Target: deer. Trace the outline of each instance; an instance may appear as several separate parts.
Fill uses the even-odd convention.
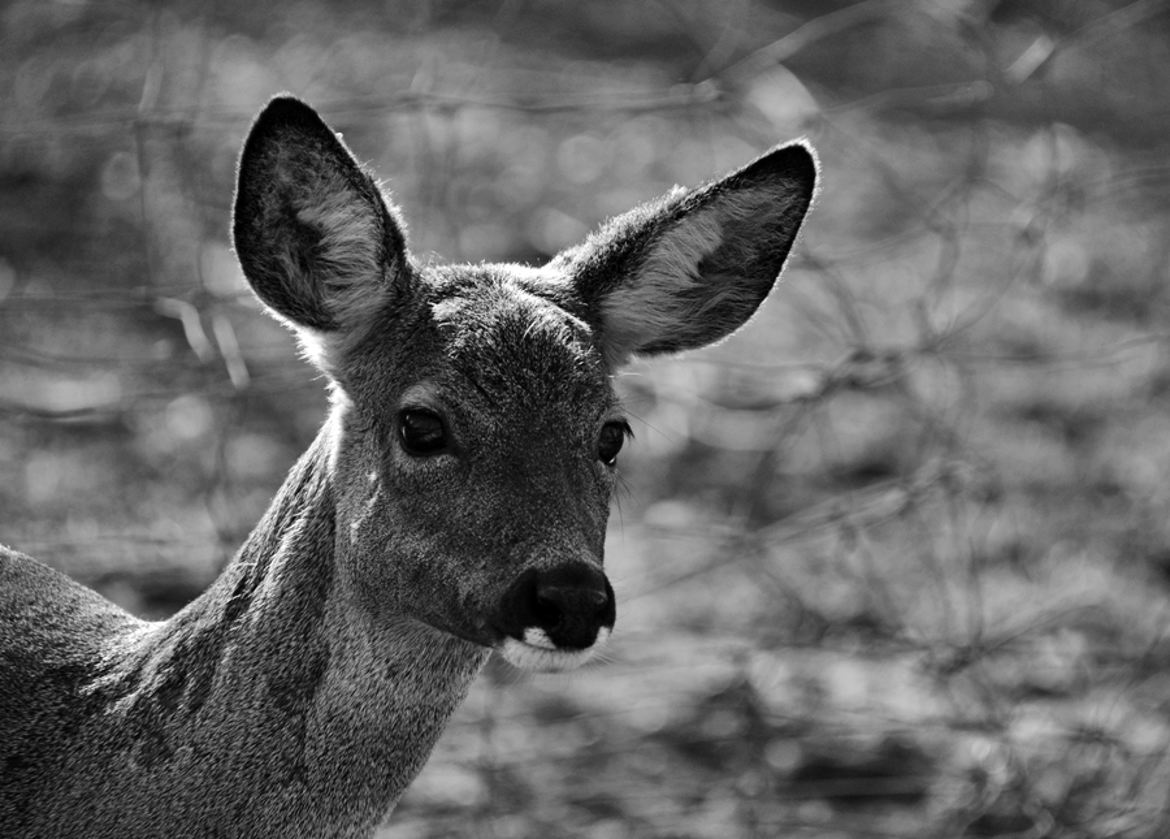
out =
[[[206,591],[166,621],[142,621],[84,585],[15,550],[0,547],[0,837],[369,837],[387,819],[493,650],[521,671],[566,672],[595,658],[616,625],[615,595],[602,561],[619,452],[631,432],[613,377],[629,361],[718,343],[748,321],[774,287],[813,199],[819,162],[803,139],[776,147],[739,169],[698,187],[676,189],[605,223],[583,241],[537,267],[514,264],[445,265],[412,256],[399,210],[383,187],[309,104],[282,93],[257,115],[239,155],[231,232],[243,274],[262,307],[293,330],[305,355],[327,379],[331,407],[318,435],[292,469],[256,528]]]

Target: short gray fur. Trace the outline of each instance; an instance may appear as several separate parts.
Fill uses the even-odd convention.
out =
[[[235,245],[246,275],[261,302],[296,331],[308,356],[329,376],[333,407],[317,439],[295,465],[265,516],[216,583],[169,621],[146,623],[34,559],[0,547],[0,837],[370,837],[423,765],[445,725],[493,648],[521,667],[565,670],[586,660],[614,626],[613,593],[600,567],[615,469],[601,440],[624,422],[610,377],[629,357],[689,349],[719,340],[745,323],[773,287],[813,196],[817,163],[803,143],[776,148],[734,174],[632,210],[539,269],[514,265],[425,266],[411,257],[400,217],[381,189],[310,107],[290,97],[277,97],[257,117],[241,156],[234,220]],[[403,427],[409,412],[442,421],[438,450],[422,452]]]

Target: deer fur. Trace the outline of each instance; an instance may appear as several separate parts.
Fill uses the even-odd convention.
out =
[[[539,269],[513,265],[425,266],[411,257],[397,209],[312,108],[286,95],[270,102],[254,123],[241,155],[233,225],[235,246],[248,281],[266,308],[292,328],[332,385],[331,414],[240,551],[207,591],[167,621],[141,621],[77,582],[22,554],[0,547],[0,837],[369,837],[422,767],[444,726],[493,649],[529,670],[571,669],[590,659],[610,635],[615,613],[612,589],[602,571],[604,536],[624,421],[610,378],[627,357],[683,350],[720,340],[749,319],[776,281],[814,192],[816,160],[804,144],[776,148],[734,174],[633,210]]]

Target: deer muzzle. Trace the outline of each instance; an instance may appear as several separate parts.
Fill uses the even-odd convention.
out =
[[[510,663],[523,669],[543,671],[560,671],[578,667],[593,656],[605,643],[614,625],[616,613],[613,589],[604,573],[598,568],[583,562],[576,562],[545,569],[530,569],[521,573],[502,598],[493,624],[503,637],[499,649]]]

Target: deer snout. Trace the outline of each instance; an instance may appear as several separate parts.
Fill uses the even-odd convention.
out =
[[[579,562],[544,570],[529,569],[518,577],[501,600],[495,624],[505,637],[501,647],[504,657],[519,668],[540,670],[567,670],[583,664],[607,639],[615,621],[616,613],[614,592],[605,574],[591,565]]]

